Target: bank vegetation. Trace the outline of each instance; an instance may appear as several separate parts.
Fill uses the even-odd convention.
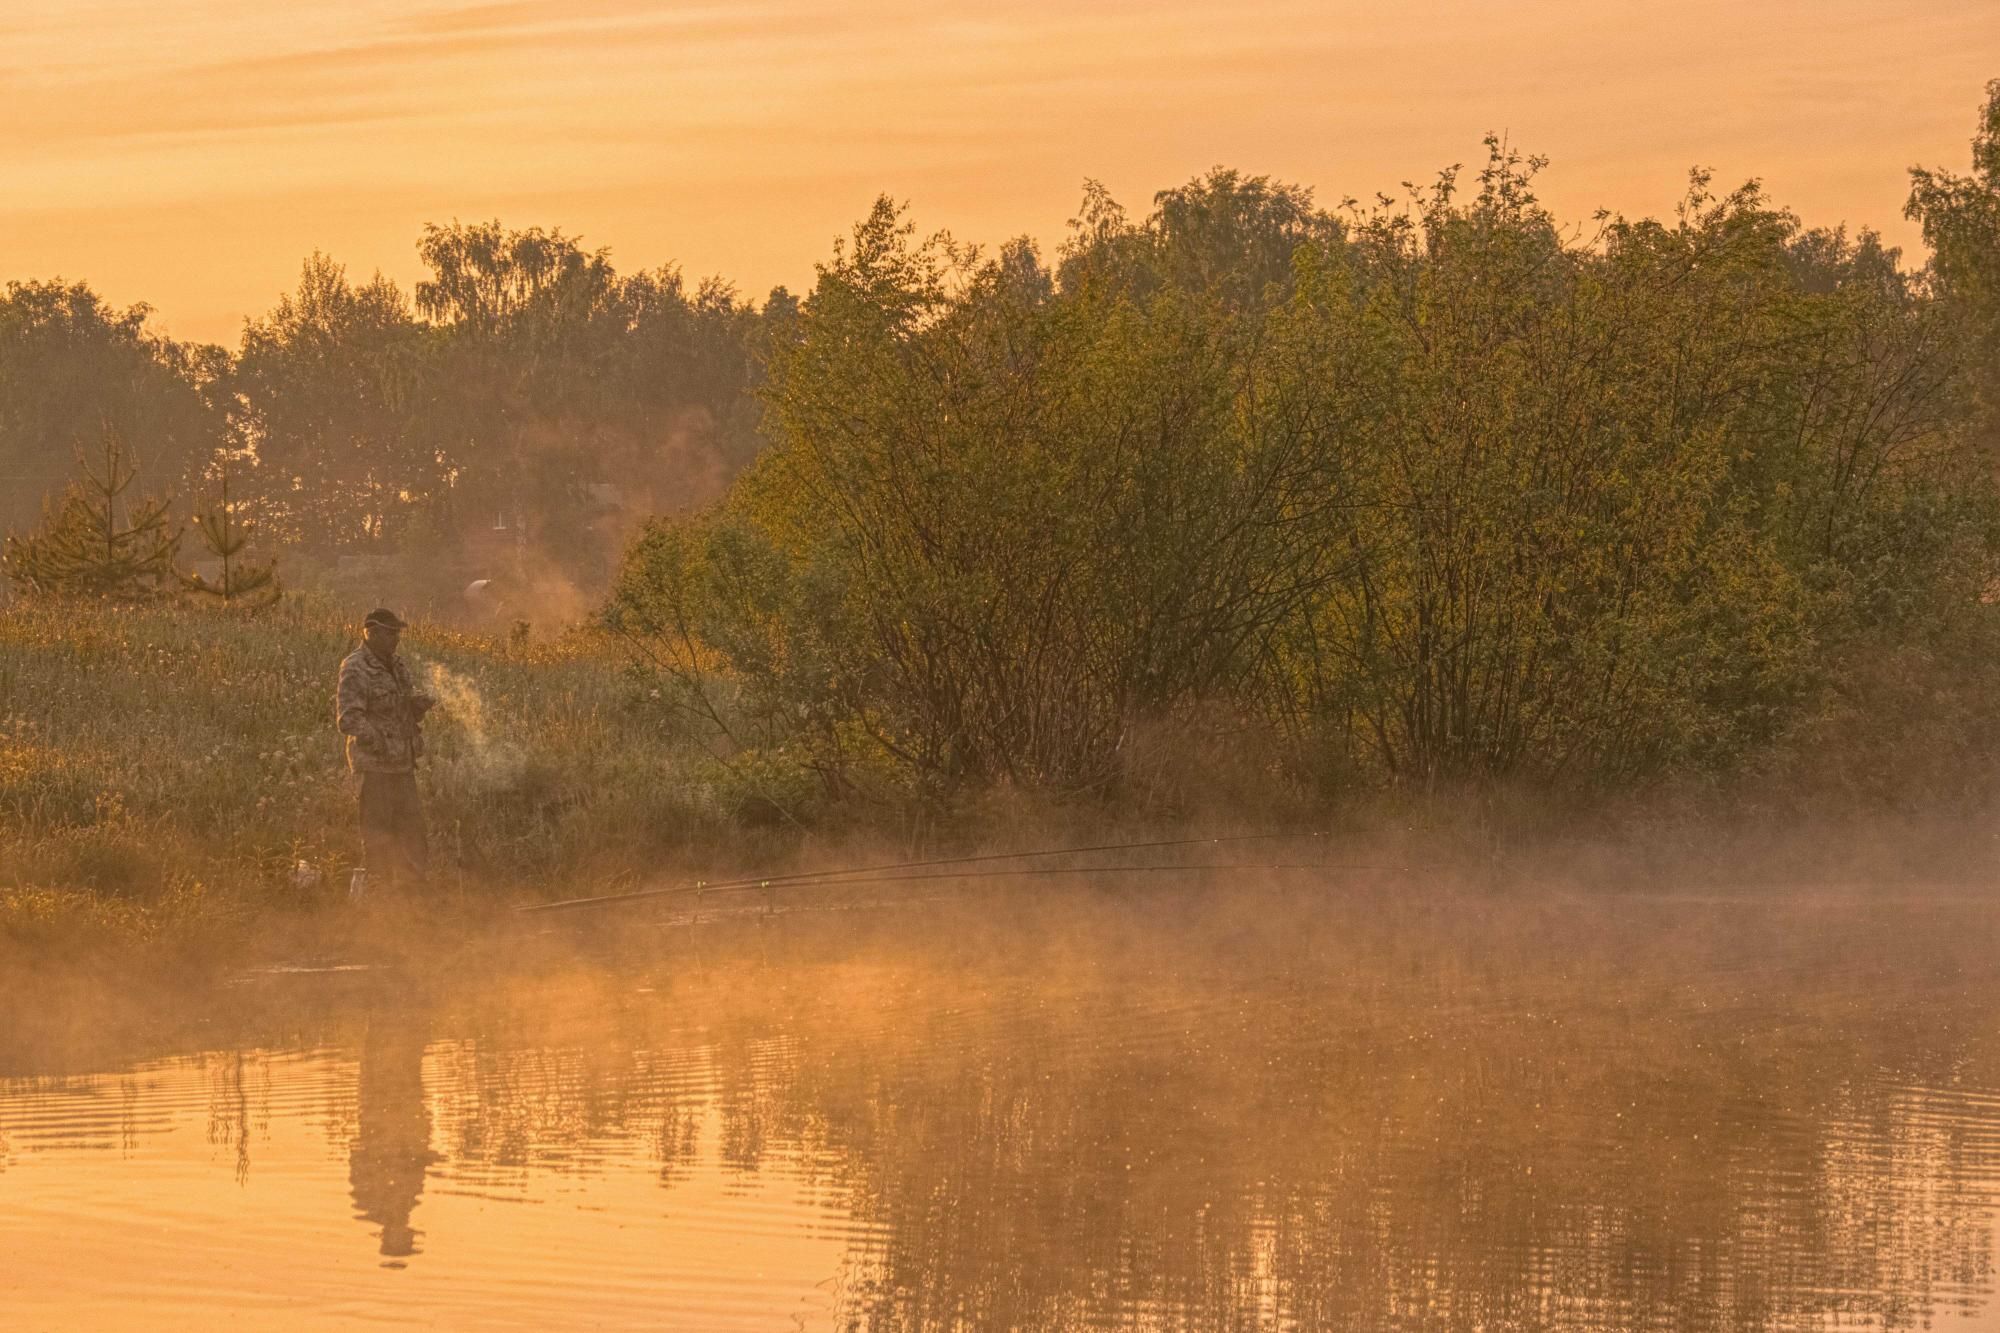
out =
[[[1724,190],[1700,172],[1667,219],[1558,219],[1536,197],[1537,161],[1491,141],[1483,164],[1377,200],[1322,209],[1306,189],[1218,169],[1131,215],[1094,185],[1055,255],[1018,240],[990,252],[926,233],[886,198],[835,249],[810,292],[750,305],[717,281],[688,288],[674,270],[627,276],[562,232],[431,227],[419,245],[432,275],[409,297],[381,279],[357,285],[323,256],[235,351],[172,343],[74,283],[13,283],[0,303],[0,466],[32,481],[5,496],[14,601],[0,613],[0,890],[10,939],[49,942],[86,918],[139,939],[255,917],[264,905],[332,903],[356,847],[327,693],[360,611],[384,601],[430,616],[410,640],[444,695],[428,791],[450,892],[556,893],[869,838],[907,848],[991,837],[1012,819],[1122,827],[1476,815],[1486,839],[1658,818],[1772,828],[1879,818],[1978,821],[1991,813],[2000,695],[2000,84],[1975,131],[1972,171],[1915,170],[1910,204],[1931,252],[1917,265],[1865,232],[1809,227],[1750,185]],[[63,587],[47,573],[135,510],[206,519],[209,546],[276,564],[290,595],[231,598],[159,555],[148,586]],[[111,439],[130,496],[93,495],[79,456]],[[459,581],[498,570],[492,603],[466,605]]]

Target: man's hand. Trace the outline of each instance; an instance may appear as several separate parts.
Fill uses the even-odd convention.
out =
[[[411,698],[411,706],[415,715],[420,718],[436,706],[438,701],[432,696],[422,693],[412,693]]]

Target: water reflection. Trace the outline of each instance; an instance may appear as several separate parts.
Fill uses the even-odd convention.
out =
[[[1388,1316],[1436,1328],[1810,1327],[1847,1318],[1897,1328],[1984,1305],[1992,1290],[1992,1201],[2000,1120],[1968,1080],[1995,1086],[1982,1020],[1993,992],[1926,983],[1925,971],[1966,951],[1927,929],[1906,943],[1927,962],[1905,967],[1856,955],[1869,926],[1852,919],[1771,921],[1646,947],[1643,927],[1595,938],[1597,957],[1517,936],[1482,942],[1469,929],[1434,920],[1408,935],[1254,929],[1233,948],[1116,933],[1063,958],[981,956],[978,944],[937,962],[814,973],[809,946],[776,963],[667,985],[711,1021],[706,1040],[717,1171],[823,1173],[881,1244],[853,1256],[844,1284],[852,1320],[878,1327],[1077,1327],[1165,1311],[1203,1326],[1379,1327]],[[686,1109],[641,1050],[597,1047],[590,1079],[534,1081],[540,1133],[597,1141],[653,1123],[654,1141],[685,1142]],[[503,1102],[521,1091],[518,1072],[482,1083],[476,1095]],[[591,1105],[564,1108],[565,1089],[586,1090]]]
[[[260,1050],[207,1062],[212,1141],[234,1147],[237,1182],[321,1170],[286,1126],[345,1151],[345,1201],[368,1226],[373,1259],[452,1286],[439,1309],[478,1322],[479,1301],[613,1323],[678,1302],[683,1324],[893,1329],[1114,1327],[1700,1329],[1930,1326],[1994,1320],[1994,1208],[2000,1184],[2000,962],[1986,955],[1996,916],[1983,907],[1863,908],[1850,903],[1308,903],[1272,896],[1250,911],[1191,900],[841,920],[784,917],[743,930],[647,934],[643,961],[563,958],[418,1005],[349,997],[310,1023],[274,1004],[293,1042],[332,1046],[309,1073]],[[52,1102],[48,1084],[0,1084],[0,1159],[45,1166],[56,1199],[68,1150],[101,1124]],[[120,1132],[137,1142],[124,1191],[138,1197],[173,1098],[127,1076]],[[206,1207],[183,1180],[161,1213]],[[67,1082],[72,1107],[110,1088]]]
[[[410,1221],[424,1190],[426,1171],[441,1158],[431,1149],[431,1120],[425,1097],[423,1064],[428,1035],[420,1021],[379,1011],[371,1015],[361,1041],[356,1079],[356,1120],[349,1160],[349,1178],[356,1217],[379,1228],[379,1253],[395,1268],[417,1252],[420,1233]]]
[[[234,1175],[239,1186],[248,1183],[251,1162],[251,1126],[248,1093],[245,1080],[246,1060],[244,1051],[236,1051],[214,1062],[211,1076],[207,1138],[211,1145],[229,1148],[234,1154]],[[124,1113],[121,1123],[121,1149],[129,1155],[139,1145],[132,1125],[141,1093],[130,1078],[121,1081],[120,1090]]]

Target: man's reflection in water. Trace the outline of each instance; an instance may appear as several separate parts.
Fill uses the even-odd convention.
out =
[[[423,1092],[422,1062],[427,1036],[422,1020],[379,1012],[371,1018],[361,1048],[358,1077],[357,1129],[350,1156],[350,1184],[358,1218],[380,1226],[380,1251],[390,1267],[403,1267],[402,1260],[416,1253],[418,1233],[409,1222],[421,1194],[428,1165],[440,1159],[430,1148],[430,1120]]]

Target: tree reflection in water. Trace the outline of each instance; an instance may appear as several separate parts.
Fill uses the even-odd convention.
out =
[[[1022,939],[932,922],[858,945],[836,924],[782,923],[755,949],[666,962],[638,988],[629,972],[580,970],[495,1003],[472,1026],[467,1084],[454,1090],[443,1139],[471,1157],[503,1141],[526,1169],[607,1170],[617,1141],[656,1145],[667,1189],[697,1167],[742,1175],[776,1162],[860,1223],[841,1286],[846,1327],[1080,1327],[1118,1321],[1193,1327],[1667,1328],[1816,1327],[1835,1319],[1901,1328],[1991,1297],[1992,1195],[2000,1174],[2000,1061],[1989,1018],[2000,989],[1981,929],[1905,917],[1891,948],[1868,915],[1752,907],[1698,928],[1643,902],[1506,908],[1460,902],[1366,914],[1331,909],[1224,919],[1201,907],[1073,920]]]
[[[360,1048],[355,1122],[349,1160],[349,1176],[356,1217],[379,1228],[379,1249],[386,1266],[399,1267],[418,1251],[419,1232],[410,1221],[423,1191],[427,1169],[439,1159],[431,1147],[431,1119],[425,1099],[423,1063],[427,1039],[426,1024],[378,1010],[370,1015]]]

